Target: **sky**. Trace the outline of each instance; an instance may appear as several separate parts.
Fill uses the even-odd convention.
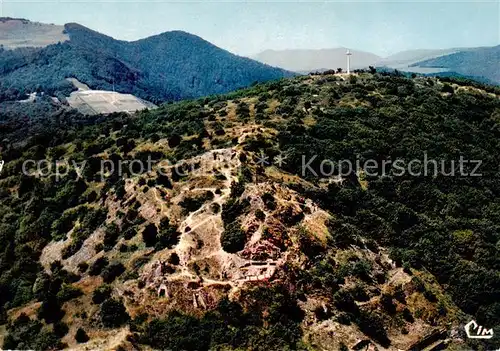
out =
[[[242,0],[216,1],[108,0],[104,1],[94,0],[0,0],[0,16],[22,18],[47,23],[61,24],[76,22],[118,39],[135,40],[172,30],[183,30],[197,35],[220,47],[237,54],[251,56],[267,49],[315,49],[343,47],[371,52],[384,57],[403,50],[487,46],[500,45],[500,1],[449,1],[445,0],[407,1],[307,1],[303,0],[289,1]]]

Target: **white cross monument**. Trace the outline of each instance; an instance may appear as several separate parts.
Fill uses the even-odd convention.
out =
[[[347,59],[347,74],[350,74],[350,57],[352,54],[348,49],[346,53]]]

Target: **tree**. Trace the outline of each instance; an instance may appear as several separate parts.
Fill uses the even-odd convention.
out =
[[[52,323],[57,322],[61,320],[65,313],[61,308],[59,301],[54,297],[49,297],[43,301],[38,311],[38,318],[46,321],[46,323]]]
[[[441,91],[444,93],[448,93],[453,94],[454,92],[454,90],[452,86],[446,83],[445,83],[442,88]]]
[[[146,343],[157,349],[168,350],[201,350],[210,349],[210,331],[209,327],[205,328],[201,325],[199,320],[194,317],[175,312],[170,314],[167,318],[163,320],[155,319],[147,326],[144,339]]]
[[[75,340],[79,343],[85,343],[90,340],[87,334],[82,328],[78,328],[75,334]]]
[[[109,224],[106,228],[103,241],[104,249],[105,251],[109,251],[113,249],[120,234],[119,229],[119,228],[114,222]]]
[[[334,299],[334,303],[335,305],[339,310],[356,314],[358,310],[358,308],[352,295],[349,291],[345,290],[339,290],[339,291],[335,293],[333,297]]]
[[[396,311],[396,306],[394,303],[391,295],[383,293],[381,298],[380,301],[381,304],[384,309],[385,310],[390,314],[394,314]]]
[[[94,276],[100,275],[102,271],[108,264],[109,263],[107,258],[105,257],[99,257],[91,266],[89,270],[89,275]]]
[[[177,134],[173,134],[173,136],[172,134],[168,140],[168,144],[170,148],[174,148],[181,144],[182,138]]]
[[[105,283],[109,283],[113,282],[116,278],[125,272],[125,268],[123,264],[120,262],[115,262],[113,263],[112,263],[103,270],[102,274],[103,280]]]
[[[159,234],[157,238],[157,242],[155,246],[155,250],[161,250],[165,248],[171,248],[177,244],[179,240],[180,234],[175,226],[170,224],[169,218],[165,216],[162,220],[160,224],[160,230]]]
[[[100,304],[106,300],[111,296],[112,289],[110,285],[106,284],[103,284],[93,291],[92,302],[95,304]]]
[[[60,342],[60,336],[64,331],[64,324],[56,322],[53,332],[42,329],[43,325],[39,320],[31,320],[26,314],[22,313],[17,319],[7,325],[8,334],[4,337],[2,348],[5,349],[31,349],[42,350],[63,349],[67,347]]]
[[[85,273],[87,270],[89,266],[87,262],[80,262],[78,265],[78,269],[80,273]]]
[[[127,322],[130,318],[122,302],[118,300],[112,299],[108,299],[102,303],[101,307],[100,312],[101,321],[104,327],[111,328],[115,328],[119,327]]]
[[[68,333],[69,329],[66,323],[60,321],[53,324],[53,331],[54,333],[57,337],[62,338]]]
[[[229,224],[221,235],[221,243],[222,247],[226,252],[233,253],[237,252],[243,249],[245,245],[247,239],[246,234],[241,228],[239,222],[234,222]]]
[[[173,187],[172,183],[171,182],[167,176],[160,172],[158,172],[157,177],[157,183],[167,188],[168,189],[172,189]]]
[[[144,229],[142,233],[143,242],[145,243],[147,247],[154,247],[157,241],[158,228],[157,228],[155,224],[151,223],[144,228]]]
[[[277,206],[276,201],[274,197],[271,193],[267,192],[262,195],[262,199],[267,209],[273,211],[271,210],[275,210]]]
[[[255,212],[255,216],[258,220],[262,221],[265,220],[266,216],[265,214],[262,210],[258,209]]]
[[[57,293],[57,297],[60,302],[63,303],[70,300],[78,297],[82,295],[83,293],[80,289],[68,284],[63,284],[61,290]]]
[[[382,317],[374,312],[368,312],[361,310],[358,316],[357,323],[361,331],[370,337],[379,342],[382,346],[386,347],[390,345],[391,343],[387,335],[387,333],[384,327],[384,323]]]
[[[115,192],[118,199],[123,199],[126,194],[125,185],[125,183],[123,179],[120,179],[115,185]]]

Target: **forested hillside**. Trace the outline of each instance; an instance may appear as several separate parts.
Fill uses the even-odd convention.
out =
[[[420,77],[410,79],[395,74],[361,73],[354,75],[313,75],[260,84],[228,95],[181,102],[132,115],[117,114],[89,119],[71,111],[42,109],[35,113],[59,115],[59,123],[44,126],[45,117],[24,125],[22,143],[10,122],[26,114],[13,107],[0,116],[1,158],[6,162],[0,175],[0,289],[1,323],[6,325],[3,348],[42,349],[72,347],[140,349],[144,344],[155,349],[228,349],[280,350],[287,349],[352,349],[361,339],[382,349],[421,349],[429,332],[454,349],[488,350],[498,345],[498,336],[490,340],[467,340],[462,325],[472,319],[489,328],[500,328],[500,174],[500,89],[466,81]],[[327,176],[320,160],[393,160],[421,160],[425,157],[446,162],[446,174],[370,173],[366,170],[339,177],[338,163]],[[101,169],[102,161],[118,167],[122,161],[147,160],[148,156],[155,160],[169,159],[185,171],[181,176],[168,167],[168,176],[156,169],[138,175],[129,170],[120,175]],[[87,162],[82,172],[69,162],[70,173],[59,179],[47,172],[48,164],[31,176],[21,174],[25,160]],[[449,175],[460,159],[481,161],[480,176],[471,176],[476,163],[465,164],[462,174]],[[252,276],[247,272],[265,269],[265,274]],[[304,160],[312,160],[307,169],[304,174]],[[277,155],[286,157],[284,162],[275,162]]]
[[[65,34],[69,34],[70,40],[38,49],[24,48],[13,50],[0,49],[0,97],[4,99],[18,99],[28,93],[38,91],[43,91],[51,95],[68,95],[74,88],[65,78],[73,77],[86,84],[92,89],[111,90],[132,94],[155,103],[229,92],[239,88],[250,86],[253,82],[261,82],[291,76],[290,72],[268,66],[249,59],[237,56],[225,51],[194,35],[179,31],[169,32],[134,42],[119,41],[76,24],[72,23],[65,25]]]

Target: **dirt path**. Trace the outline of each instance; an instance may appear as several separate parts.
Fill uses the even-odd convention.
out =
[[[176,279],[184,276],[194,280],[199,279],[189,271],[188,265],[193,259],[193,252],[197,251],[194,245],[194,235],[199,238],[195,231],[211,230],[219,234],[210,238],[210,242],[206,242],[207,238],[203,239],[203,247],[213,247],[216,242],[215,251],[208,253],[207,257],[211,257],[220,258],[223,262],[226,254],[220,245],[220,235],[222,231],[220,227],[220,213],[214,213],[210,210],[213,204],[217,204],[222,207],[226,200],[230,195],[232,182],[238,179],[232,174],[234,170],[238,168],[241,163],[236,158],[235,162],[226,162],[229,164],[227,168],[223,168],[219,171],[226,177],[222,185],[220,194],[216,194],[217,187],[197,188],[193,190],[198,191],[210,191],[215,194],[213,199],[205,203],[197,210],[189,214],[180,224],[178,229],[181,234],[178,244],[175,249],[180,259],[179,266],[180,270],[179,274],[174,274],[171,278]],[[201,156],[211,160],[220,161],[221,156],[225,161],[229,161],[233,159],[234,149],[219,149],[213,150]],[[232,282],[226,280],[222,281],[211,279],[203,278],[204,284],[229,284],[235,286]],[[189,187],[185,187],[180,191],[190,191]],[[187,227],[190,230],[186,231]]]
[[[163,200],[161,200],[161,196],[159,193],[161,192],[156,188],[155,187],[154,192],[155,200],[160,204],[161,210],[161,214],[165,216],[166,216],[165,204]]]
[[[220,171],[225,177],[220,194],[216,194],[217,187],[212,187],[191,189],[187,186],[181,189],[181,193],[191,191],[210,191],[215,194],[214,198],[206,202],[197,210],[190,213],[179,225],[178,229],[181,234],[179,242],[175,248],[180,260],[177,272],[169,276],[167,281],[196,281],[201,282],[203,286],[212,285],[229,285],[234,289],[246,282],[267,279],[273,275],[279,262],[278,260],[268,261],[258,261],[246,260],[238,255],[225,252],[220,244],[220,239],[223,229],[220,212],[214,214],[211,209],[214,203],[222,207],[231,193],[231,184],[237,180],[236,171],[241,165],[235,150],[231,148],[210,151],[198,157],[201,161],[206,160],[225,163],[227,167],[221,167]],[[197,257],[205,262],[212,260],[218,261],[221,266],[220,273],[221,277],[228,273],[229,279],[216,279],[197,276],[189,269],[190,263],[197,261]],[[161,203],[161,212],[166,215],[164,203],[159,195],[159,191],[155,191],[155,199]],[[202,241],[201,248],[197,247],[200,240]]]

